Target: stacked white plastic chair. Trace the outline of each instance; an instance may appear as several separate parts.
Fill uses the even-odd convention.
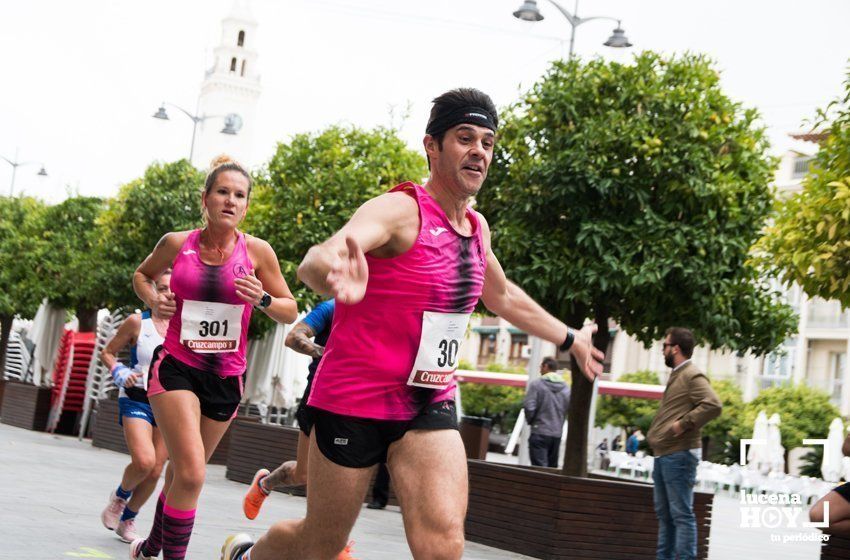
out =
[[[9,342],[7,346],[7,351],[4,375],[4,379],[13,379],[21,381],[25,381],[25,377],[29,368],[31,357],[20,335],[16,330],[10,331]]]
[[[108,370],[100,361],[100,356],[107,343],[111,340],[124,318],[121,312],[115,311],[101,320],[98,326],[95,346],[89,368],[86,384],[86,394],[83,406],[83,410],[80,421],[79,439],[83,438],[86,432],[92,409],[96,402],[103,398],[116,389]]]

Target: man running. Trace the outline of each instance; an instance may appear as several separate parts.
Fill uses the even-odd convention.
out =
[[[304,319],[295,325],[285,338],[285,345],[295,351],[313,357],[308,369],[307,383],[295,415],[300,430],[295,461],[286,461],[271,473],[266,469],[260,469],[256,474],[243,500],[243,512],[248,519],[256,519],[265,499],[275,487],[281,486],[304,485],[307,481],[307,473],[309,438],[312,427],[312,421],[307,404],[315,373],[324,351],[325,345],[330,333],[334,309],[334,300],[330,299],[319,303]]]
[[[298,271],[299,278],[316,291],[336,298],[333,328],[308,401],[315,415],[311,437],[306,519],[276,522],[254,545],[245,534],[228,537],[222,549],[223,560],[328,559],[343,549],[358,515],[375,465],[386,460],[399,498],[408,543],[415,558],[433,560],[462,558],[468,487],[466,458],[457,426],[454,372],[469,319],[480,297],[490,310],[523,330],[568,349],[590,380],[602,371],[602,354],[590,344],[595,325],[574,330],[545,311],[506,276],[491,249],[488,222],[469,205],[485,180],[492,159],[498,118],[490,97],[474,89],[456,89],[435,98],[423,143],[431,171],[425,187],[407,182],[365,203],[336,235],[309,250]]]
[[[309,438],[313,423],[311,412],[307,404],[316,370],[320,362],[331,330],[334,308],[334,299],[321,301],[313,310],[291,329],[285,340],[285,345],[295,351],[313,357],[308,369],[307,383],[295,414],[300,430],[295,460],[285,462],[272,472],[264,468],[258,470],[243,500],[243,513],[249,519],[256,519],[265,500],[277,486],[300,486],[306,484],[309,458]],[[350,542],[335,560],[355,560],[352,554],[354,542]]]

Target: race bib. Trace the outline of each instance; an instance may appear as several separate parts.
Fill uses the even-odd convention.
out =
[[[244,309],[244,305],[238,304],[228,304],[189,300],[184,300],[181,315],[181,343],[189,349],[198,353],[215,353],[234,352],[238,350],[241,338],[242,316]]]
[[[452,381],[454,372],[457,368],[459,349],[465,335],[470,315],[462,313],[442,313],[425,311],[423,315],[422,333],[416,359],[407,384],[412,386],[435,389],[443,389],[448,387]]]

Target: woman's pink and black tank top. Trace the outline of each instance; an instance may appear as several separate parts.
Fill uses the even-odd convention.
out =
[[[235,279],[253,273],[253,267],[248,254],[245,235],[239,231],[236,245],[229,259],[221,265],[209,265],[201,261],[199,242],[201,229],[190,233],[174,260],[171,281],[171,289],[175,297],[176,311],[170,322],[163,346],[166,351],[181,362],[189,366],[216,374],[223,377],[240,375],[246,370],[246,355],[247,333],[253,307],[240,299],[236,293]]]
[[[453,372],[457,365],[459,346],[464,337],[468,320],[482,293],[486,261],[481,225],[477,213],[468,207],[467,216],[473,227],[472,236],[461,235],[450,224],[445,213],[433,197],[420,185],[405,183],[394,188],[391,192],[404,192],[415,198],[419,206],[420,230],[414,245],[407,252],[392,258],[378,258],[367,255],[369,276],[365,297],[357,304],[347,305],[337,302],[330,338],[318,369],[308,404],[342,415],[387,420],[407,420],[413,418],[428,404],[454,398],[455,387]]]

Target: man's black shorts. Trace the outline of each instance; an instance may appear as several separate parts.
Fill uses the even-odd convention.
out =
[[[238,409],[242,395],[242,375],[222,377],[213,373],[188,366],[167,353],[160,361],[159,352],[165,352],[161,346],[156,349],[152,358],[148,394],[152,396],[164,392],[178,390],[188,390],[196,395],[200,403],[201,415],[217,421],[227,421],[234,417]]]
[[[845,482],[845,483],[834,488],[833,491],[837,492],[844,500],[850,502],[850,482]]]
[[[370,419],[340,415],[312,407],[306,407],[312,415],[315,436],[319,449],[326,458],[338,465],[353,468],[363,468],[386,462],[388,449],[391,444],[400,439],[410,430],[431,430],[458,429],[457,413],[454,401],[447,400],[428,405],[413,419],[406,421],[382,420]]]
[[[314,414],[316,409],[306,406],[311,390],[315,371],[307,376],[307,383],[302,397],[296,410],[295,417],[298,423],[299,428],[305,435],[309,437],[314,423]]]

